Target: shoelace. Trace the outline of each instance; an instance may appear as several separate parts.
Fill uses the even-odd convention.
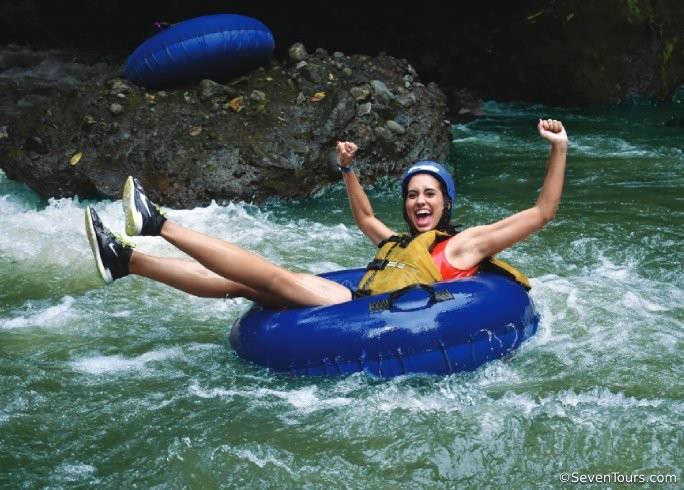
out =
[[[167,212],[162,210],[157,204],[153,203],[152,204],[156,209],[157,211],[162,217],[166,218]]]
[[[122,234],[114,232],[108,228],[107,229],[116,239],[118,241],[124,246],[132,248],[136,248],[136,244],[125,238]]]
[[[155,203],[154,203],[148,199],[147,201],[155,208],[161,217],[166,218],[166,211],[164,211]]]

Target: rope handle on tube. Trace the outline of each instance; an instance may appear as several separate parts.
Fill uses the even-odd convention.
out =
[[[430,285],[421,283],[408,285],[389,294],[388,298],[369,303],[369,307],[371,312],[381,311],[390,309],[399,298],[410,291],[417,289],[422,289],[427,292],[430,297],[429,303],[436,303],[453,299],[453,296],[449,290],[442,290],[438,291]]]

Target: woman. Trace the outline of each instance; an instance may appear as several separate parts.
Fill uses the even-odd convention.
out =
[[[124,187],[123,199],[127,235],[160,236],[195,260],[156,257],[138,252],[103,226],[94,209],[86,208],[86,229],[100,274],[107,284],[129,274],[141,275],[194,295],[206,297],[244,297],[271,307],[306,306],[334,304],[351,300],[354,293],[344,286],[318,276],[289,271],[231,243],[185,228],[167,219],[156,205],[151,203],[138,182],[129,176]],[[434,269],[426,273],[435,280],[451,277],[464,277],[475,273],[479,263],[539,230],[554,217],[560,201],[564,178],[568,138],[560,120],[539,120],[538,131],[551,145],[548,167],[543,187],[534,206],[495,223],[473,227],[452,236],[450,222],[455,196],[452,179],[441,166],[432,162],[420,162],[409,169],[403,178],[404,215],[413,238],[426,242],[419,247],[413,246],[407,260],[416,255],[422,255],[417,269]],[[407,249],[412,239],[393,238],[397,234],[375,217],[369,201],[352,168],[352,162],[358,146],[351,142],[338,142],[336,150],[354,218],[361,231],[374,243],[393,250]],[[396,262],[379,254],[371,264],[376,264],[376,269],[371,268],[358,287],[363,292],[374,293],[397,284],[394,279],[377,284],[379,278],[386,277],[389,271],[405,270],[412,267],[392,267]],[[422,246],[430,255],[429,265],[424,260],[425,252],[413,253]],[[424,279],[426,272],[421,270],[419,276]]]

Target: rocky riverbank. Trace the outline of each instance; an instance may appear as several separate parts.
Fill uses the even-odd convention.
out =
[[[355,140],[361,148],[356,167],[364,182],[371,182],[380,175],[399,175],[406,165],[420,159],[444,159],[450,148],[450,130],[444,93],[433,83],[424,84],[409,62],[389,56],[344,55],[319,49],[310,55],[301,43],[291,46],[287,58],[225,83],[208,80],[162,91],[148,91],[118,76],[88,82],[10,118],[0,136],[0,164],[8,177],[26,183],[45,197],[96,196],[119,198],[124,178],[130,174],[140,177],[154,200],[168,207],[189,207],[234,199],[253,200],[310,194],[340,179],[334,156],[335,140]]]

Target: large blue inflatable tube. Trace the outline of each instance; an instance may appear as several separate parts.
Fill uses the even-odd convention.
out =
[[[232,76],[240,75],[269,61],[274,48],[274,39],[272,33],[262,22],[249,17],[233,14],[221,14],[194,18],[179,23],[155,35],[144,42],[129,56],[125,68],[125,77],[138,85],[151,88],[158,88],[205,78],[213,79],[219,81]]]
[[[362,371],[381,377],[391,377],[411,373],[426,373],[440,375],[473,370],[489,361],[508,356],[525,340],[532,336],[538,328],[539,315],[525,288],[511,278],[496,272],[482,272],[473,277],[437,283],[431,286],[416,286],[398,292],[362,298],[336,305],[307,308],[269,309],[256,305],[234,324],[230,334],[230,344],[239,356],[279,372],[307,375],[342,375]],[[365,268],[321,274],[348,287],[355,287],[365,272]]]

